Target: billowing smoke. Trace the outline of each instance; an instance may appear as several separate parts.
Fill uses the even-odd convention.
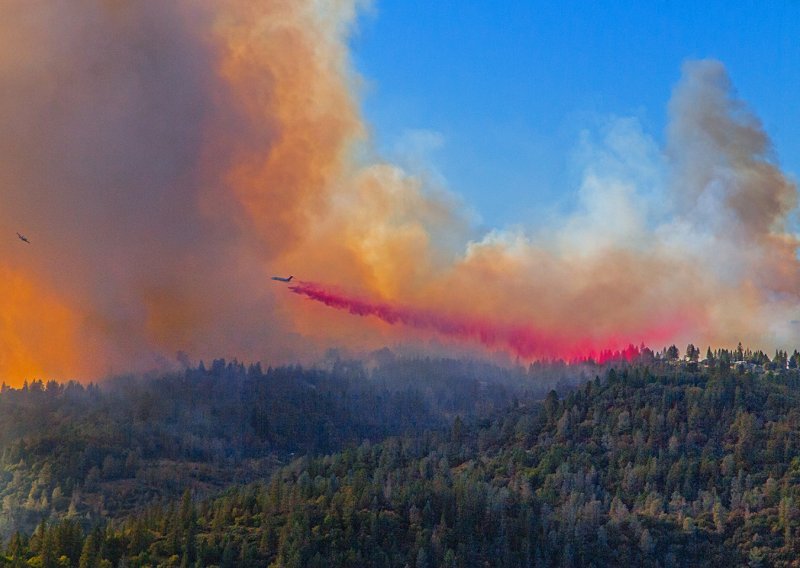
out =
[[[7,238],[0,239],[1,310],[0,375],[9,382],[36,375],[91,377],[152,367],[181,349],[196,356],[263,357],[280,351],[299,357],[287,321],[276,321],[274,299],[264,283],[274,258],[300,244],[312,219],[323,212],[330,189],[345,167],[348,145],[359,136],[360,125],[353,104],[342,37],[354,10],[346,4],[319,7],[304,2],[79,0],[36,3],[13,1],[4,6],[0,29],[0,225],[8,236],[19,230],[32,240],[26,250]]]
[[[527,357],[644,343],[747,343],[765,348],[793,346],[799,332],[797,240],[786,226],[796,200],[796,187],[779,169],[761,124],[734,94],[722,64],[710,60],[688,63],[673,96],[667,148],[662,150],[631,120],[611,120],[598,137],[584,137],[584,174],[573,213],[544,227],[476,233],[458,200],[419,176],[373,158],[357,108],[358,79],[348,64],[347,39],[356,14],[356,0],[74,1],[33,2],[11,0],[0,23],[0,222],[5,236],[0,241],[0,377],[10,383],[37,376],[96,378],[108,373],[147,369],[185,350],[193,359],[220,356],[281,361],[308,358],[331,345],[365,348],[436,335],[481,342],[482,332],[450,333],[450,326],[486,324],[496,339],[483,342]],[[427,324],[408,329],[326,308],[269,283],[269,275],[287,273],[352,289],[375,306],[404,306],[404,315],[436,314]],[[530,330],[532,339],[517,340],[513,330]],[[15,230],[28,235],[31,246],[15,240]]]

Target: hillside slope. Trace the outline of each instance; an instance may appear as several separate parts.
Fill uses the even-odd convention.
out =
[[[800,380],[794,370],[756,376],[723,370],[696,371],[663,367],[656,373],[637,366],[597,380],[559,400],[553,392],[542,404],[512,406],[495,420],[455,421],[448,432],[388,439],[324,457],[301,459],[278,471],[270,481],[232,490],[223,497],[195,504],[187,494],[182,505],[153,509],[99,536],[111,561],[125,556],[130,565],[167,564],[237,566],[594,566],[795,565],[800,551],[800,456]]]
[[[209,496],[232,484],[244,484],[268,476],[276,467],[300,455],[318,455],[394,435],[418,435],[425,431],[446,428],[454,416],[487,416],[510,403],[513,397],[525,400],[541,397],[560,375],[551,373],[547,377],[468,361],[386,358],[383,364],[367,372],[360,363],[336,361],[327,371],[289,367],[263,370],[259,366],[221,360],[180,373],[137,378],[123,377],[87,387],[78,384],[35,381],[19,389],[3,388],[0,397],[0,536],[8,538],[16,529],[29,534],[43,519],[53,522],[66,517],[77,521],[85,528],[119,518],[154,503],[178,499],[187,488],[197,497]]]

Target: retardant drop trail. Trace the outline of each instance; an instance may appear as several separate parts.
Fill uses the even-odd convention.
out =
[[[301,282],[288,288],[292,292],[335,309],[362,317],[373,316],[391,325],[400,324],[418,329],[429,330],[462,341],[476,341],[487,347],[503,349],[526,360],[547,358],[571,361],[584,361],[592,359],[601,363],[610,360],[632,360],[640,354],[640,348],[617,338],[573,338],[533,326],[517,325],[499,321],[494,321],[375,301],[345,294],[318,283]],[[658,330],[658,335],[674,333],[673,326]],[[653,330],[648,330],[647,336],[652,336]]]

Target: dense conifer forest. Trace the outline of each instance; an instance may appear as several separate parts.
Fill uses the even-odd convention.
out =
[[[292,368],[265,371],[222,362],[169,377],[118,380],[102,387],[38,384],[0,394],[1,419],[17,431],[3,430],[4,508],[8,530],[2,561],[14,566],[395,566],[399,567],[544,566],[797,566],[800,555],[800,381],[796,356],[711,351],[702,362],[692,348],[683,359],[670,350],[606,366],[539,365],[511,370],[462,361],[392,360],[368,371],[358,363],[339,363],[327,372]],[[35,529],[9,513],[5,505],[21,497],[27,487],[27,514],[40,513]],[[90,502],[110,499],[124,481],[135,489],[131,502],[92,509]],[[23,404],[50,404],[49,424],[34,425]],[[570,389],[569,373],[582,384]],[[158,470],[164,478],[147,477]]]
[[[573,374],[564,367],[538,371],[502,368],[479,362],[422,359],[401,361],[385,353],[379,365],[366,366],[359,362],[334,360],[326,370],[309,370],[298,367],[268,368],[221,360],[177,373],[136,378],[120,377],[95,385],[33,381],[18,389],[3,387],[0,396],[0,536],[7,538],[16,530],[29,533],[43,520],[77,519],[84,528],[120,517],[155,502],[179,499],[186,488],[196,497],[209,496],[228,486],[264,479],[279,465],[301,455],[319,455],[393,435],[415,435],[448,427],[454,417],[487,416],[508,405],[515,398],[539,399],[555,384],[565,388]]]

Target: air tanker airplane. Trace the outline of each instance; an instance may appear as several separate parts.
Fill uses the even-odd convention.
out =
[[[285,282],[290,282],[293,278],[293,276],[290,276],[287,278],[277,276],[273,276],[271,279],[276,281]]]

